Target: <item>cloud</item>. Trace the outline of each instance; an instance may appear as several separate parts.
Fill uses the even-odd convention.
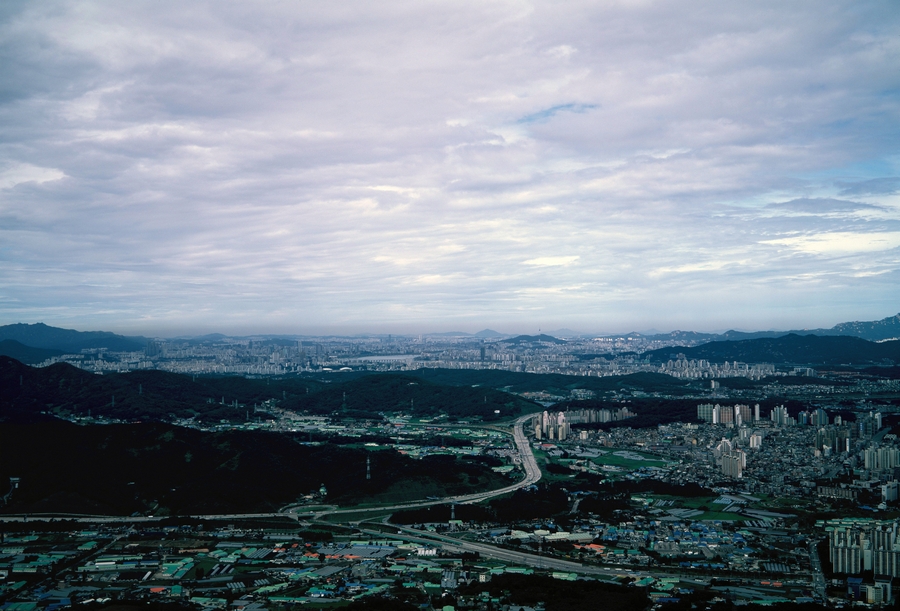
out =
[[[804,198],[778,203],[773,203],[766,206],[767,209],[808,214],[822,214],[854,212],[864,210],[882,210],[883,207],[864,203],[826,198]]]
[[[557,59],[564,59],[569,57],[578,51],[570,45],[562,45],[556,46],[546,51],[551,56]]]
[[[900,232],[874,232],[862,233],[840,232],[790,237],[764,241],[768,244],[788,246],[802,252],[815,254],[828,253],[868,253],[895,249],[900,247]]]
[[[550,256],[548,257],[540,257],[531,259],[524,261],[525,265],[540,267],[547,267],[566,266],[575,262],[580,258],[577,256]]]
[[[542,122],[546,121],[560,113],[566,112],[577,113],[581,114],[597,108],[597,105],[589,104],[579,104],[569,103],[551,107],[525,116],[519,119],[516,123],[524,124]]]
[[[40,167],[29,164],[19,164],[13,167],[0,172],[0,189],[9,189],[24,183],[34,183],[39,184],[47,182],[59,180],[65,177],[64,173],[58,169]]]
[[[845,196],[876,195],[888,195],[897,193],[900,189],[900,177],[882,177],[858,182],[839,182],[835,184],[841,188],[840,195]]]
[[[0,82],[0,287],[0,322],[35,321],[133,332],[270,330],[430,330],[520,325],[601,330],[675,326],[683,328],[823,326],[892,313],[900,293],[895,240],[900,224],[896,194],[900,99],[898,12],[885,5],[830,0],[814,5],[726,2],[711,12],[701,4],[571,2],[563,12],[550,5],[495,2],[301,4],[179,3],[165,0],[153,3],[16,3],[0,8],[0,55],[8,68]],[[834,177],[857,176],[863,166],[871,178],[836,183]]]

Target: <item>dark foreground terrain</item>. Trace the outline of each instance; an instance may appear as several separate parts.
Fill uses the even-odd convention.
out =
[[[212,513],[272,512],[310,493],[317,493],[324,483],[328,494],[319,502],[347,504],[373,500],[403,500],[434,495],[456,494],[506,485],[509,480],[492,472],[486,464],[441,455],[414,460],[393,450],[369,451],[337,444],[303,445],[289,435],[248,431],[204,432],[157,423],[84,426],[54,421],[28,424],[0,424],[0,481],[5,495],[8,477],[20,477],[20,484],[0,511],[7,513],[61,512],[126,515],[136,512],[154,515]],[[366,480],[366,457],[371,461],[372,480]]]

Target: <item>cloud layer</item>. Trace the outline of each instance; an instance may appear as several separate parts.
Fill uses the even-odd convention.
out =
[[[0,10],[0,298],[0,322],[25,321],[149,333],[195,331],[422,331],[498,327],[512,332],[564,326],[593,331],[645,328],[803,327],[887,316],[900,309],[900,71],[900,13],[888,3],[829,2],[645,2],[269,3],[6,3]]]

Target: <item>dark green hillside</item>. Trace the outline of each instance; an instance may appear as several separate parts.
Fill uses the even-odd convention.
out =
[[[861,370],[860,372],[872,377],[874,379],[900,379],[900,366],[896,366],[890,367],[872,367]]]
[[[536,404],[497,389],[519,392],[547,390],[566,396],[572,389],[583,388],[598,392],[625,391],[663,392],[672,396],[691,392],[691,383],[664,375],[647,373],[599,378],[593,377],[520,373],[490,370],[455,370],[425,369],[407,374],[362,374],[332,375],[327,378],[299,377],[249,379],[237,376],[208,377],[183,375],[151,370],[116,374],[96,375],[63,363],[44,368],[32,368],[8,357],[0,357],[0,421],[23,421],[45,412],[58,415],[103,417],[132,421],[166,420],[193,417],[204,422],[243,422],[254,406],[270,399],[280,400],[280,406],[318,414],[334,414],[350,417],[375,417],[384,412],[402,412],[429,415],[444,413],[456,418],[504,419],[538,409]]]
[[[619,376],[594,377],[557,374],[542,374],[515,372],[500,370],[467,370],[433,369],[429,368],[413,371],[408,374],[439,384],[466,386],[476,385],[507,390],[518,393],[545,390],[567,395],[572,389],[584,389],[602,392],[625,390],[637,390],[645,392],[664,392],[668,394],[685,394],[690,392],[690,382],[662,374],[650,373],[641,373]]]
[[[94,349],[105,348],[110,351],[141,351],[146,344],[146,338],[131,338],[108,332],[82,332],[49,326],[42,323],[32,324],[25,324],[19,323],[0,326],[0,340],[11,339],[30,347],[59,350],[69,353],[78,353],[83,349]]]
[[[653,362],[665,362],[677,353],[682,353],[689,359],[703,359],[718,363],[735,360],[750,363],[769,363],[803,365],[830,365],[849,364],[854,365],[891,364],[900,361],[900,341],[889,341],[877,343],[854,337],[802,335],[792,334],[777,338],[766,338],[736,341],[718,341],[689,348],[681,347],[664,348],[643,353]]]
[[[737,378],[720,378],[717,380],[720,384],[722,388],[743,390],[754,388],[761,388],[768,385],[777,384],[784,386],[852,386],[854,382],[847,380],[802,376],[768,376],[757,380],[739,377]]]
[[[352,417],[362,417],[390,412],[399,412],[422,415],[437,415],[443,413],[456,418],[480,417],[485,420],[493,420],[509,418],[537,409],[536,405],[521,398],[488,388],[480,388],[440,385],[410,375],[374,374],[327,386],[317,393],[300,397],[295,409],[315,414],[334,414]]]
[[[38,364],[52,357],[62,355],[63,351],[49,349],[35,348],[25,345],[15,340],[5,339],[0,342],[0,356],[7,356],[27,364]]]
[[[331,445],[304,446],[284,434],[239,431],[208,433],[158,423],[102,426],[80,426],[58,421],[39,424],[0,424],[0,481],[5,485],[11,475],[22,480],[3,513],[63,512],[126,515],[134,512],[168,514],[271,512],[326,484],[328,503],[351,503],[397,495],[419,499],[427,495],[456,494],[505,485],[509,481],[496,475],[485,465],[441,455],[417,461],[391,450],[373,452]],[[366,481],[366,456],[370,457],[372,480]],[[397,482],[403,482],[406,488],[395,494]]]
[[[45,368],[33,368],[6,357],[0,357],[0,420],[18,419],[44,411],[82,416],[88,414],[126,420],[151,420],[194,417],[207,421],[229,420],[244,422],[248,408],[272,398],[295,400],[322,387],[322,382],[295,377],[280,379],[248,379],[236,376],[224,377],[199,377],[150,370],[117,374],[95,375],[62,362]],[[231,407],[234,400],[242,407]]]
[[[535,609],[539,603],[544,603],[546,611],[594,611],[598,609],[606,609],[618,611],[641,611],[650,607],[650,601],[645,588],[634,588],[594,580],[564,581],[545,575],[527,575],[502,574],[493,577],[489,583],[478,583],[464,587],[462,591],[467,594],[482,592],[489,592],[492,597],[508,597],[511,609],[527,606]]]
[[[370,374],[328,384],[311,378],[294,377],[262,379],[249,379],[237,376],[208,377],[184,375],[152,370],[116,374],[96,375],[63,363],[44,368],[32,368],[10,358],[0,357],[0,420],[20,420],[44,411],[62,415],[105,417],[130,421],[164,420],[193,417],[205,422],[230,421],[243,422],[253,406],[273,398],[279,400],[281,406],[317,414],[337,413],[349,417],[378,417],[378,413],[400,411],[421,414],[445,413],[458,418],[479,417],[490,420],[512,417],[537,407],[526,400],[492,389],[439,385],[414,377],[389,374]]]

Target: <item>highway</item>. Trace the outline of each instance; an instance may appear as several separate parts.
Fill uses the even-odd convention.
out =
[[[383,506],[356,508],[341,508],[332,505],[304,506],[293,505],[282,508],[279,512],[257,513],[192,515],[191,518],[209,520],[287,518],[306,523],[319,521],[328,516],[360,516],[360,520],[366,519],[359,514],[380,513],[452,503],[462,504],[482,502],[537,483],[541,478],[541,472],[524,431],[524,426],[535,414],[528,414],[517,419],[513,426],[513,439],[526,477],[515,483],[491,491]],[[628,577],[639,579],[646,576],[673,576],[668,573],[591,565],[509,549],[485,543],[467,541],[444,535],[393,524],[386,521],[382,524],[387,530],[365,529],[365,522],[350,518],[351,524],[362,532],[377,538],[390,538],[441,547],[449,551],[468,552],[510,563],[546,570],[577,573],[610,579]],[[72,520],[84,523],[151,523],[167,519],[169,516],[108,516],[65,514],[0,515],[0,522],[26,521],[30,519],[45,519]],[[824,599],[824,581],[814,544],[811,544],[810,554],[813,571],[813,589],[820,598]]]
[[[532,418],[534,414],[528,414],[517,419],[513,426],[513,438],[525,476],[522,480],[508,486],[490,491],[384,506],[360,508],[339,508],[335,506],[315,507],[291,505],[276,513],[219,514],[194,515],[189,517],[200,519],[215,520],[290,517],[299,521],[302,517],[308,517],[313,522],[321,520],[327,516],[354,515],[369,513],[380,513],[452,503],[464,504],[481,502],[534,484],[540,480],[542,475],[524,431],[524,424]],[[463,541],[437,534],[389,524],[397,534],[360,528],[362,532],[375,536],[396,538],[441,546],[448,549],[474,553],[508,562],[538,568],[605,576],[638,575],[621,569],[586,566],[579,563],[510,550],[487,544]],[[136,516],[132,517],[110,516],[83,516],[57,514],[43,516],[31,515],[32,519],[45,519],[51,517],[94,523],[113,522],[145,523],[159,521],[165,517]],[[1,516],[0,521],[26,521],[29,516]]]
[[[328,506],[323,509],[300,505],[292,505],[282,508],[279,512],[263,513],[219,514],[193,515],[187,517],[209,520],[243,519],[289,517],[299,520],[301,516],[309,516],[313,519],[321,519],[325,516],[385,512],[424,507],[452,503],[466,504],[480,502],[503,495],[533,484],[540,480],[541,473],[524,432],[524,423],[530,420],[535,414],[528,414],[517,419],[513,426],[513,438],[526,476],[518,482],[502,488],[484,492],[403,503],[387,506],[341,509],[336,506]],[[0,522],[21,522],[30,519],[65,519],[80,522],[107,523],[142,523],[159,521],[169,517],[137,516],[111,516],[72,514],[51,514],[8,515],[0,516]]]
[[[488,544],[465,541],[427,531],[423,531],[393,524],[388,524],[392,529],[396,529],[396,535],[383,531],[360,528],[361,532],[380,538],[392,538],[421,543],[434,546],[438,545],[448,550],[475,553],[502,561],[543,569],[611,577],[634,577],[638,580],[646,574],[621,568],[584,565],[580,563],[507,549]]]
[[[809,543],[809,553],[812,575],[812,586],[818,598],[823,601],[827,601],[826,590],[826,583],[824,575],[822,571],[821,562],[817,547],[819,541],[814,539]]]
[[[320,519],[327,515],[354,514],[393,511],[432,506],[450,503],[465,504],[476,503],[509,493],[524,487],[529,486],[539,481],[542,475],[524,431],[524,423],[530,420],[535,414],[529,414],[516,419],[513,428],[513,439],[526,476],[518,482],[502,488],[484,492],[390,505],[365,508],[330,509],[315,511],[305,511],[303,506],[291,506],[284,508],[281,512],[302,515],[311,515],[315,519]]]

